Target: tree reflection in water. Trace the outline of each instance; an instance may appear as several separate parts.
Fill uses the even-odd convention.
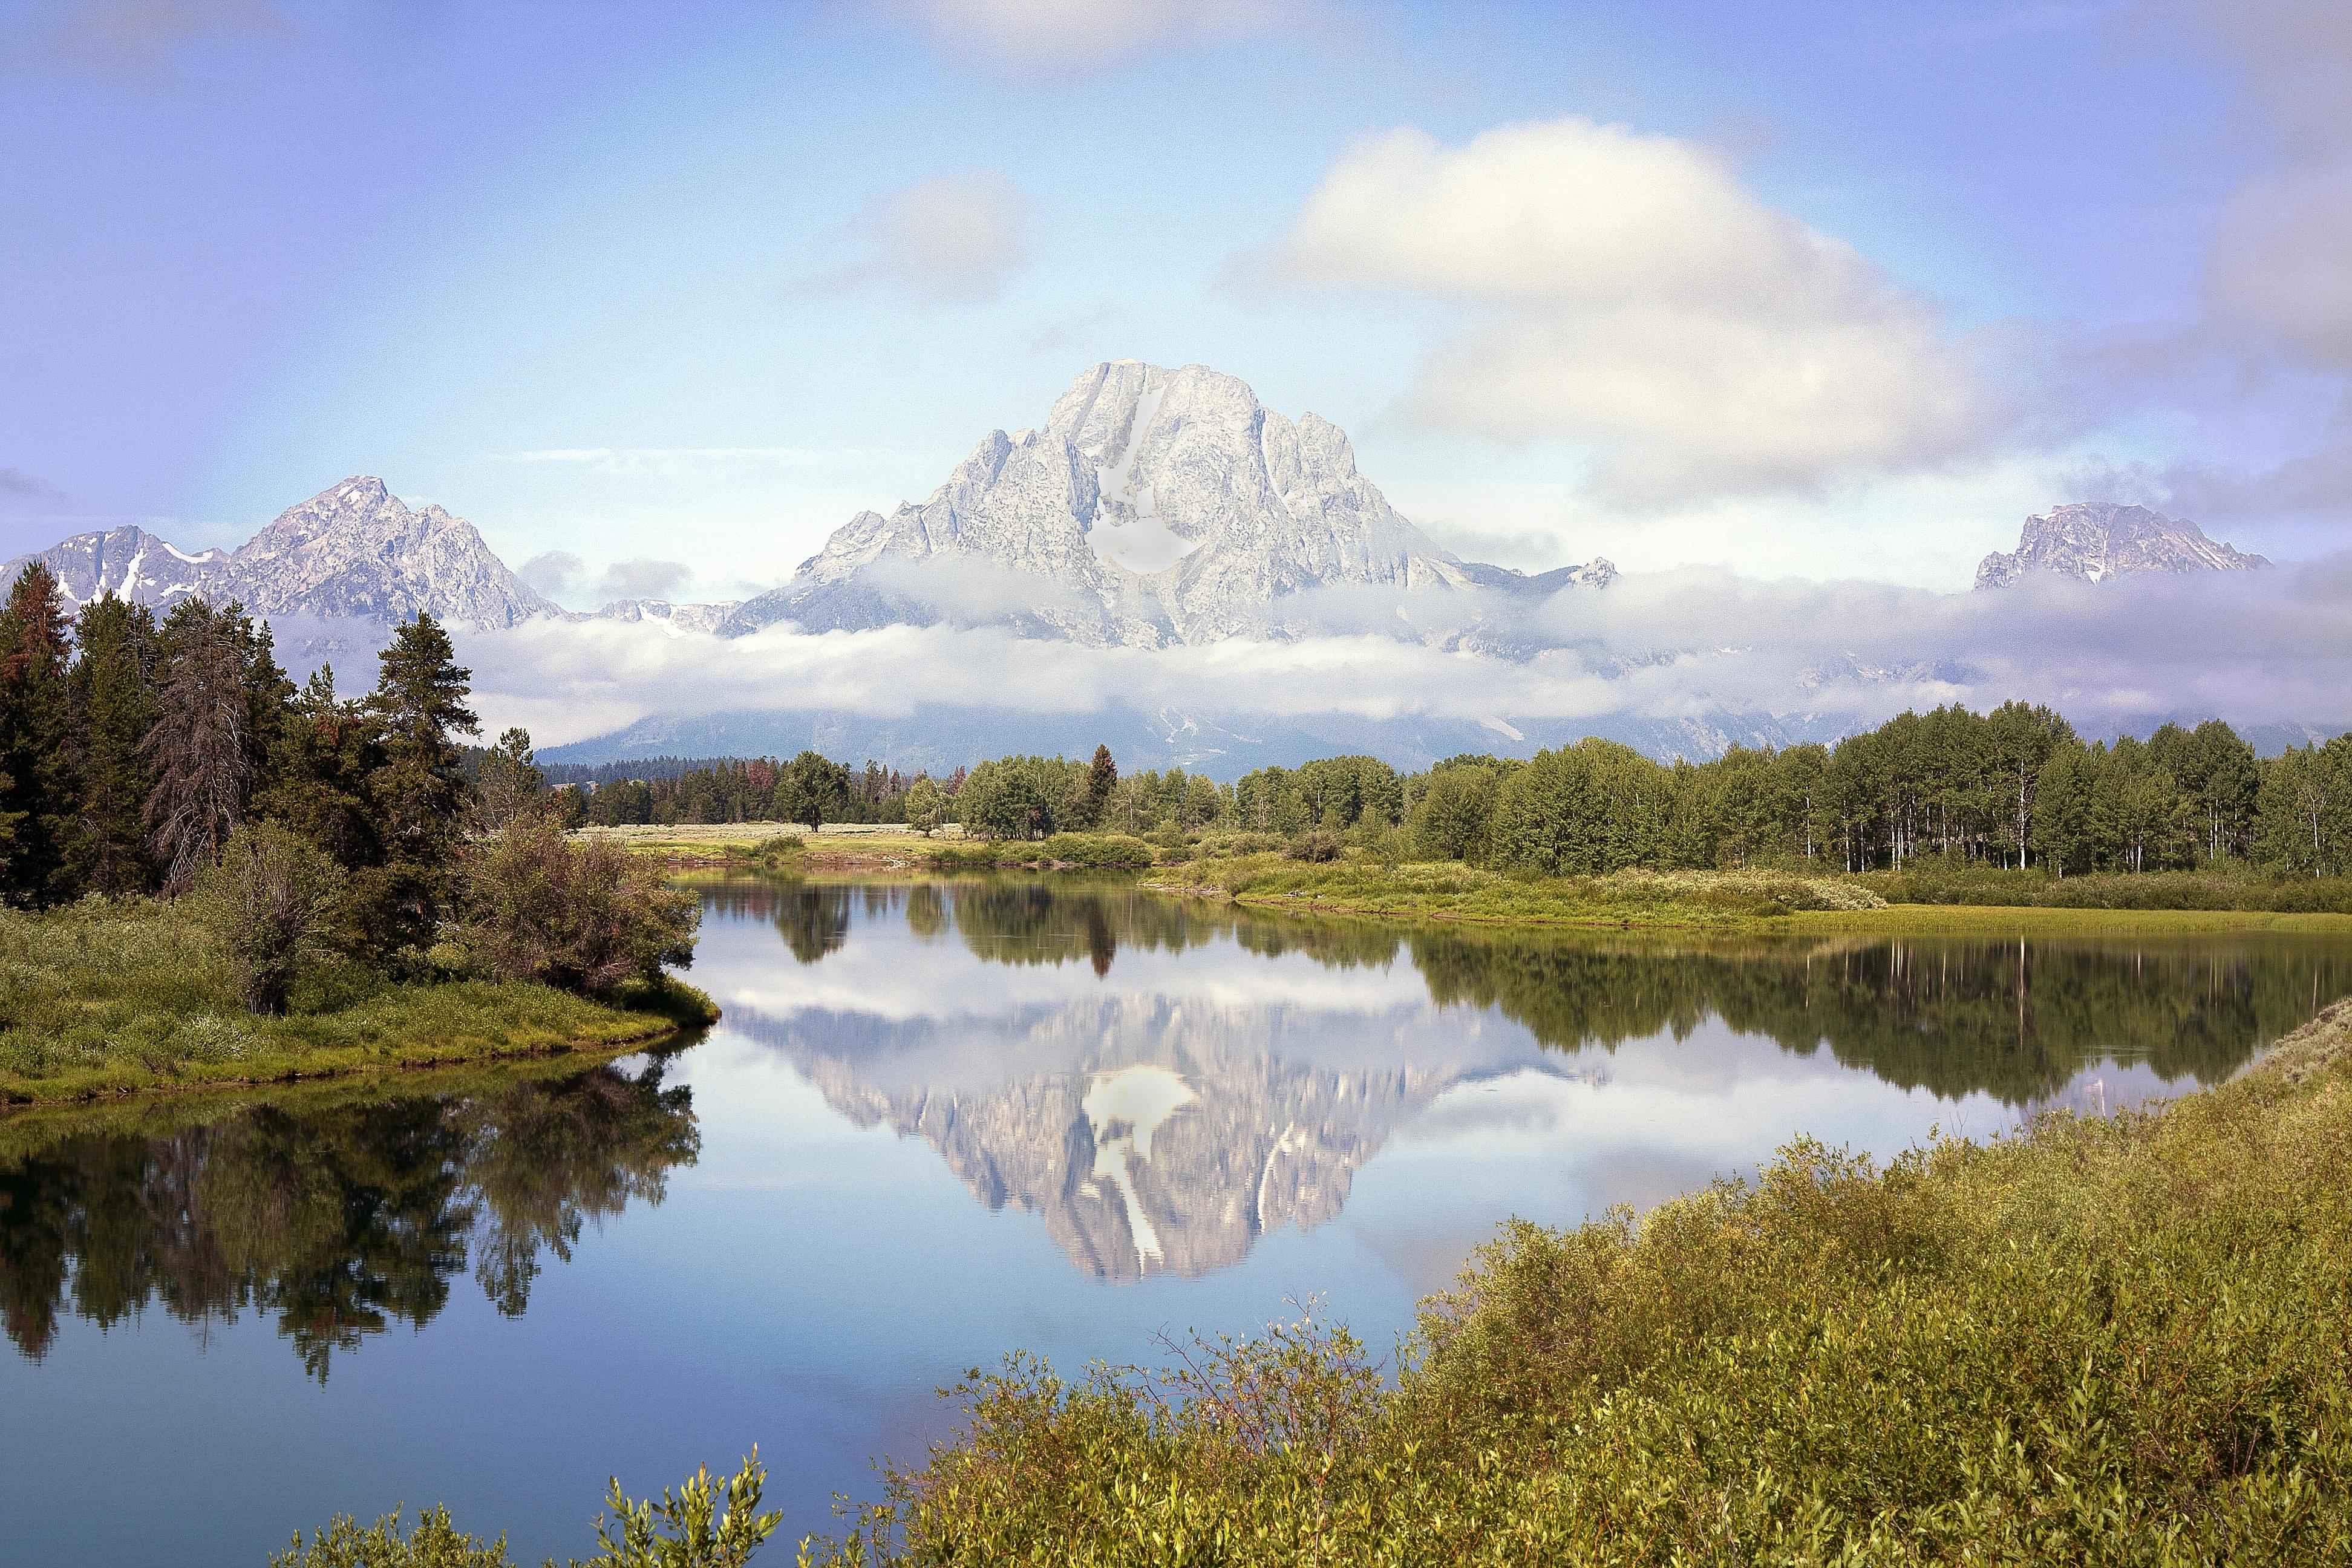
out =
[[[528,1075],[471,1075],[458,1092],[427,1093],[362,1085],[265,1096],[210,1110],[147,1106],[128,1125],[108,1115],[0,1123],[0,1323],[21,1351],[37,1360],[54,1341],[61,1313],[111,1326],[153,1304],[199,1328],[251,1310],[272,1316],[314,1377],[324,1383],[332,1359],[398,1321],[422,1327],[447,1303],[451,1278],[466,1268],[501,1313],[520,1315],[547,1255],[568,1261],[587,1224],[619,1213],[632,1202],[659,1203],[667,1172],[696,1160],[700,1142],[688,1089],[663,1087],[664,1057],[652,1057],[633,1073],[617,1065]]]

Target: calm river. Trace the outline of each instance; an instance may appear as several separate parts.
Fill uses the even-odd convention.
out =
[[[690,1048],[584,1071],[575,1064],[0,1121],[0,1561],[256,1568],[299,1525],[446,1500],[465,1529],[510,1531],[518,1562],[584,1552],[606,1475],[640,1495],[760,1445],[789,1536],[828,1527],[833,1492],[871,1492],[871,1457],[916,1455],[950,1425],[932,1389],[1022,1346],[1069,1366],[1154,1358],[1155,1334],[1247,1330],[1311,1294],[1381,1347],[1508,1215],[1560,1225],[1751,1170],[1798,1132],[1891,1154],[1938,1128],[1982,1136],[2040,1107],[2115,1108],[2219,1079],[2352,984],[2352,950],[2312,939],[2000,942],[1911,939],[1702,945],[1262,918],[1104,888],[1030,880],[888,886],[713,881],[694,977],[727,1016]]]

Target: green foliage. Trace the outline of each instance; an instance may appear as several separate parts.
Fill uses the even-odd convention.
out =
[[[468,816],[465,758],[455,737],[477,732],[478,718],[467,705],[471,672],[457,665],[448,635],[431,616],[421,613],[400,626],[381,655],[379,681],[365,708],[381,731],[382,762],[367,775],[367,793],[383,854],[367,879],[366,931],[374,950],[387,956],[422,953],[456,893],[456,878]]]
[[[813,751],[803,751],[780,770],[774,792],[774,811],[780,820],[803,824],[814,832],[826,820],[840,818],[850,797],[851,781],[848,769]]]
[[[81,786],[75,769],[77,752],[68,672],[68,636],[61,593],[50,570],[37,559],[17,574],[0,614],[0,829],[5,829],[5,857],[0,857],[0,900],[18,905],[45,906],[72,896],[80,831]]]
[[[775,799],[779,819],[802,824],[814,831],[830,817],[841,817],[849,797],[850,770],[812,751],[804,751],[780,770]]]
[[[814,1561],[846,1564],[1607,1563],[2326,1562],[2352,1552],[2352,1346],[2340,1320],[2352,1262],[2352,1088],[2341,1008],[2271,1068],[2151,1115],[2042,1118],[2025,1134],[1984,1145],[1947,1140],[1885,1165],[1801,1140],[1754,1183],[1725,1182],[1635,1219],[1625,1212],[1565,1233],[1513,1222],[1423,1313],[1391,1385],[1381,1385],[1346,1335],[1294,1323],[1246,1346],[1204,1346],[1159,1376],[1104,1370],[1071,1384],[1025,1358],[960,1387],[965,1428],[919,1465],[889,1468],[883,1490]]]
[[[539,811],[545,794],[545,777],[535,763],[530,736],[527,731],[515,726],[502,732],[495,745],[479,758],[476,780],[476,820],[483,829],[496,833],[523,816]]]
[[[1155,847],[1144,839],[1121,834],[1056,833],[1041,843],[1018,839],[942,845],[928,853],[929,866],[941,871],[1013,868],[1111,870],[1144,868],[1155,864]]]
[[[1033,755],[1011,757],[983,762],[972,769],[955,796],[958,818],[968,835],[981,838],[1026,840],[1045,838],[1058,829],[1065,804],[1076,790],[1082,795],[1088,770],[1080,764]]]
[[[334,862],[297,834],[273,822],[245,824],[229,836],[218,861],[200,874],[190,904],[226,962],[245,1007],[256,1014],[281,1013],[298,973],[326,961],[341,944],[347,913],[347,879]]]
[[[1338,860],[1343,848],[1343,841],[1336,831],[1326,827],[1317,826],[1304,829],[1293,836],[1284,851],[1289,859],[1309,863],[1327,863]]]
[[[299,1531],[286,1552],[270,1555],[270,1568],[513,1568],[503,1535],[488,1543],[455,1530],[446,1506],[420,1512],[413,1529],[404,1534],[398,1510],[363,1529],[351,1516],[338,1516],[307,1543]]]
[[[625,985],[658,984],[665,965],[690,966],[701,908],[696,896],[668,885],[659,868],[608,841],[570,842],[552,823],[534,814],[514,816],[501,831],[469,849],[464,868],[461,915],[454,936],[476,972],[499,981],[533,981],[598,999],[614,996]]]
[[[155,781],[142,743],[158,717],[155,668],[160,655],[157,626],[150,611],[107,594],[82,605],[74,628],[79,655],[71,672],[71,716],[79,751],[82,831],[76,847],[75,879],[83,889],[110,896],[151,891],[158,879],[143,812]]]
[[[571,1568],[741,1568],[781,1523],[782,1513],[758,1511],[766,1475],[755,1450],[724,1485],[723,1500],[705,1465],[683,1483],[675,1500],[667,1488],[659,1500],[632,1502],[625,1497],[616,1478],[610,1480],[607,1506],[612,1519],[597,1521],[598,1553],[585,1563],[573,1562]]]
[[[757,1511],[766,1477],[754,1451],[732,1478],[718,1484],[704,1466],[685,1482],[674,1500],[667,1488],[658,1501],[630,1502],[613,1479],[607,1503],[611,1517],[597,1520],[598,1552],[585,1563],[571,1559],[571,1568],[741,1568],[781,1522],[781,1513]],[[270,1568],[513,1568],[503,1536],[486,1543],[455,1530],[446,1507],[421,1513],[413,1531],[402,1534],[398,1511],[362,1530],[349,1516],[339,1517],[306,1545],[299,1532],[288,1552],[271,1555]]]
[[[0,1100],[66,1100],[131,1089],[485,1059],[645,1040],[714,1016],[707,998],[676,983],[625,992],[607,1005],[531,984],[394,984],[358,966],[329,963],[297,976],[283,1013],[269,1017],[248,1014],[229,959],[192,905],[143,900],[89,900],[39,914],[0,912]]]
[[[361,870],[382,865],[385,847],[371,804],[370,777],[383,763],[383,734],[377,719],[360,700],[338,699],[331,666],[322,665],[309,679],[282,719],[271,756],[268,783],[254,804],[257,813],[282,822],[317,845],[347,869]]]
[[[909,787],[904,799],[904,815],[907,825],[911,830],[928,837],[939,827],[942,818],[943,801],[938,787],[926,774],[918,777]]]

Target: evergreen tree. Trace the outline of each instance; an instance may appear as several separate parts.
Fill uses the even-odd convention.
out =
[[[510,728],[501,733],[496,744],[481,758],[477,777],[477,816],[485,831],[497,832],[538,809],[545,789],[544,776],[535,763],[530,732],[520,728]]]
[[[175,607],[161,632],[163,671],[156,720],[141,746],[154,780],[143,813],[166,892],[180,893],[217,859],[220,848],[247,814],[256,772],[251,743],[252,718],[245,643],[232,616],[191,599]]]
[[[1089,826],[1101,824],[1113,789],[1118,781],[1118,772],[1115,760],[1107,744],[1098,744],[1087,771],[1085,787],[1085,815]]]
[[[478,732],[478,720],[467,705],[472,672],[457,665],[449,637],[435,617],[422,612],[400,626],[380,656],[380,676],[366,710],[381,730],[382,762],[369,774],[367,791],[383,847],[383,862],[369,880],[365,937],[382,953],[420,952],[430,944],[453,894],[467,819],[464,755],[454,737]]]
[[[361,701],[338,698],[331,666],[320,665],[285,712],[271,752],[268,784],[256,802],[256,810],[302,835],[347,870],[365,870],[382,865],[383,848],[369,792],[369,777],[383,763],[380,725]]]
[[[71,707],[81,787],[82,826],[76,879],[91,890],[118,896],[152,890],[158,879],[143,811],[156,779],[142,744],[159,716],[156,674],[158,631],[151,611],[108,594],[85,604],[76,620],[75,638],[79,651],[70,676]]]
[[[75,773],[69,684],[68,625],[56,579],[46,564],[35,560],[19,574],[0,613],[0,776],[8,781],[0,797],[0,815],[15,817],[12,850],[0,883],[0,896],[16,904],[47,905],[73,896],[81,798]]]

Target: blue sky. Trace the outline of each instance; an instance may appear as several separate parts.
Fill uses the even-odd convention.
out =
[[[2352,29],[2332,4],[1358,6],[1333,0],[908,0],[898,5],[299,4],[265,0],[0,0],[0,552],[134,518],[187,547],[236,543],[281,509],[356,471],[470,517],[510,563],[566,550],[615,584],[725,595],[776,582],[855,510],[925,495],[987,429],[1034,425],[1079,369],[1105,357],[1206,363],[1244,377],[1275,408],[1332,417],[1400,507],[1462,552],[1535,568],[1603,552],[1637,570],[1713,563],[1752,576],[1864,577],[1951,589],[2032,510],[2102,493],[2166,503],[2242,546],[2304,560],[2336,550],[2352,481],[2352,288],[2336,279],[2352,226]]]

